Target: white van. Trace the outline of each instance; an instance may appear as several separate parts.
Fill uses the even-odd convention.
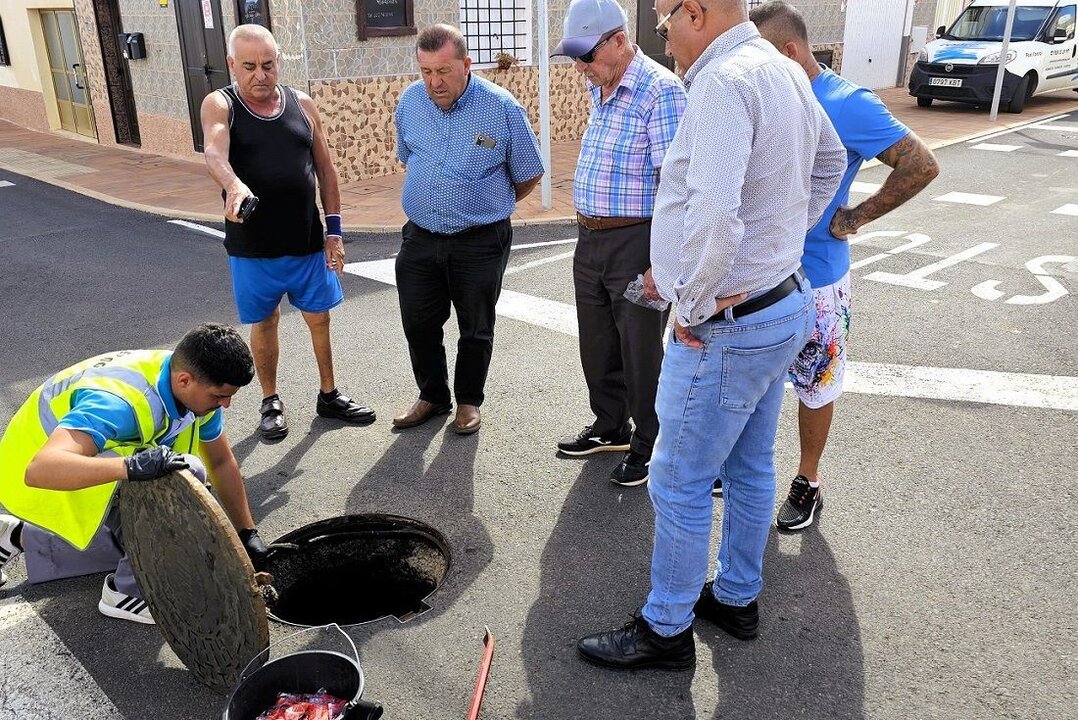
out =
[[[937,32],[938,39],[924,46],[910,77],[909,90],[923,108],[930,106],[935,99],[990,106],[993,96],[1010,0],[974,0],[949,28],[941,26]],[[1018,0],[1005,69],[1000,106],[1012,113],[1021,113],[1027,101],[1032,95],[1063,89],[1078,89],[1078,42],[1075,37],[1077,0]]]

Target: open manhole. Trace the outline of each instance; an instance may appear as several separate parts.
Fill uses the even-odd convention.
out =
[[[441,533],[426,524],[406,517],[383,514],[363,514],[331,518],[302,527],[283,536],[270,546],[267,569],[272,575],[276,596],[268,604],[270,618],[300,627],[330,624],[354,625],[392,616],[402,623],[429,609],[425,601],[439,586],[447,573],[451,562],[450,548]]]

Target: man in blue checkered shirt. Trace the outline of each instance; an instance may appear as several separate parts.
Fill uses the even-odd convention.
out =
[[[655,400],[668,313],[633,303],[624,296],[628,285],[649,270],[651,218],[664,154],[673,139],[687,99],[681,80],[637,48],[626,35],[626,15],[616,0],[572,0],[565,20],[563,39],[553,54],[573,58],[576,70],[585,76],[592,102],[589,124],[583,138],[574,180],[574,196],[579,232],[574,261],[574,278],[582,364],[595,420],[577,436],[558,443],[560,453],[576,457],[604,451],[628,451],[611,475],[612,482],[628,487],[646,483],[652,447],[658,434]]]

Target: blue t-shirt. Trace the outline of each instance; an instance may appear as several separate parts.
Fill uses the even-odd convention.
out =
[[[875,157],[909,134],[909,129],[895,118],[876,94],[859,86],[827,69],[823,70],[811,83],[815,95],[834,126],[848,154],[847,169],[837,193],[817,224],[807,233],[802,264],[813,287],[821,287],[838,281],[850,270],[849,242],[834,237],[830,232],[830,223],[837,209],[849,204],[849,190],[864,161]]]
[[[448,111],[443,111],[431,100],[421,80],[410,85],[402,94],[395,114],[397,129],[398,157],[407,167],[402,196],[402,205],[406,215],[413,223],[431,232],[449,234],[508,219],[514,210],[516,199],[514,184],[530,181],[544,172],[536,138],[524,109],[510,92],[472,73],[465,91]]]
[[[100,452],[108,441],[138,441],[139,435],[136,418],[131,406],[123,399],[107,390],[83,389],[73,393],[71,410],[59,420],[58,426],[88,433],[94,440]],[[158,444],[172,447],[176,437],[185,427],[197,422],[200,442],[209,442],[219,437],[223,430],[222,410],[218,408],[208,416],[199,419],[185,407],[185,414],[181,416],[171,389],[170,375],[171,357],[164,362],[156,385],[170,423],[169,430]]]

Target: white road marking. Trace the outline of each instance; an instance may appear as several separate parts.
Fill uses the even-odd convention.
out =
[[[1046,121],[1027,126],[1031,128],[1062,132],[1078,132],[1078,124],[1068,123],[1061,123]]]
[[[203,225],[183,220],[178,220],[174,219],[167,221],[170,223],[220,238],[224,239],[225,235],[223,231]]]
[[[971,149],[999,152],[1012,152],[1021,148],[1023,146],[999,144],[985,143],[981,143],[971,147]]]
[[[1005,129],[988,135],[980,136],[966,142],[969,144],[974,144],[979,143],[1008,134],[1021,131],[1035,126],[1040,123],[1050,122],[1062,119],[1069,118],[1069,114],[1064,113],[1059,115],[1031,121],[1022,125]]]
[[[982,243],[978,245],[906,274],[900,274],[881,272],[870,273],[865,279],[922,290],[935,290],[945,286],[946,282],[924,279],[929,275],[985,252],[998,246],[998,243]]]
[[[530,249],[533,248],[555,246],[559,245],[572,244],[577,242],[577,238],[570,238],[561,240],[530,243],[521,244],[512,246],[512,250]]]
[[[854,181],[850,187],[850,191],[853,192],[867,194],[874,194],[883,186],[880,184]]]
[[[8,187],[15,186],[15,184],[9,181],[3,180],[4,181],[0,181],[0,187]]]
[[[985,206],[991,205],[1007,198],[1003,196],[998,196],[968,193],[958,192],[951,192],[944,195],[934,198],[934,201]]]
[[[43,720],[63,720],[67,718],[101,718],[105,720],[123,720],[123,715],[97,684],[91,675],[29,603],[17,596],[0,601],[0,718],[33,718]]]
[[[850,264],[850,269],[854,270],[920,246],[926,244],[932,240],[929,236],[918,233],[911,233],[906,236],[909,241],[888,251],[871,256]],[[903,234],[903,231],[874,231],[848,241],[852,245],[874,237],[896,237]]]
[[[1078,150],[1068,150],[1058,153],[1058,156],[1063,157],[1078,158]]]
[[[916,367],[902,365],[852,362],[848,364],[844,389],[849,392],[876,395],[882,395],[1053,409],[1078,410],[1078,377],[1056,376],[952,368]],[[578,335],[575,307],[568,304],[503,289],[497,308],[498,315],[511,318],[573,337]],[[396,284],[392,259],[346,264],[346,272],[390,285]]]
[[[1057,214],[1071,216],[1078,216],[1078,204],[1066,204],[1052,211],[1051,214]]]
[[[514,274],[529,269],[573,257],[575,254],[575,250],[567,252],[561,253],[548,257],[525,263],[521,265],[507,268],[505,274]]]
[[[1048,273],[1044,266],[1048,264],[1062,264],[1065,271],[1078,257],[1062,255],[1047,255],[1031,259],[1024,265],[1028,269],[1046,290],[1041,295],[1015,295],[1004,302],[1008,304],[1017,305],[1037,305],[1049,303],[1067,295],[1068,291],[1061,283]],[[992,301],[1002,298],[1006,294],[997,288],[1003,281],[995,280],[987,280],[971,287],[971,292],[979,298]]]

